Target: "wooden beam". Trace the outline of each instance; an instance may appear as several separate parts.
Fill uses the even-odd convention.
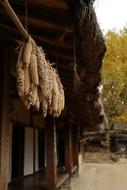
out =
[[[54,119],[50,116],[49,115],[46,119],[46,149],[47,166],[46,171],[46,187],[51,190],[55,190],[57,186],[57,156],[56,139],[56,129]]]
[[[27,18],[28,26],[40,28],[45,28],[51,30],[55,30],[64,32],[68,30],[69,30],[70,27],[69,26],[65,26],[65,22],[63,26],[63,22],[58,24],[59,23],[55,23],[51,21],[46,20],[48,19],[44,20],[43,18],[37,18],[33,16],[33,17],[28,16]],[[20,20],[21,21],[25,23],[26,21],[26,16],[21,13],[17,13],[17,16]],[[5,16],[7,16],[7,13],[3,10],[0,11],[1,13],[2,14],[3,14],[5,20]],[[8,16],[7,19],[9,19]]]
[[[74,126],[73,131],[73,158],[74,166],[77,166],[78,168],[78,128],[77,130],[78,126]]]
[[[9,63],[9,57],[7,56],[9,52],[7,50],[6,52],[3,45],[0,49],[1,64],[0,65],[0,104],[0,190],[7,190],[8,186],[8,179],[9,165],[9,161],[10,135],[9,116],[10,107],[9,94],[9,80],[10,82],[9,75],[10,77],[9,72],[10,71],[8,61]],[[2,44],[1,40],[0,42],[0,46]],[[6,47],[8,47],[6,43],[5,41]],[[4,48],[4,53],[3,51]]]
[[[47,49],[47,57],[51,55],[52,56],[56,58],[57,57],[63,58],[65,60],[69,61],[69,62],[74,60],[73,56],[69,55],[68,55],[63,52],[55,53],[57,52],[49,51]]]
[[[53,38],[45,36],[41,36],[40,34],[36,35],[35,34],[31,34],[31,35],[34,39],[47,44],[57,47],[62,47],[72,49],[73,48],[72,45],[63,43],[62,44],[59,42],[58,42]],[[11,27],[8,25],[7,25],[0,23],[0,28],[12,33],[17,34],[18,34],[18,30],[16,28],[12,27]]]
[[[65,130],[65,140],[66,138],[65,145],[65,162],[66,172],[68,172],[71,176],[71,173],[73,166],[72,150],[72,131],[68,118],[65,118],[64,122]]]
[[[37,1],[33,0],[27,0],[28,5],[37,6],[42,7],[53,8],[54,9],[67,10],[67,6],[65,2],[61,0],[35,0]],[[19,0],[18,3],[23,3],[23,4],[27,1],[25,0]],[[9,2],[15,3],[16,2],[17,4],[17,0],[12,0]]]
[[[28,24],[29,25],[35,27],[41,28],[45,28],[50,30],[65,31],[69,28],[66,26],[61,25],[50,22],[49,22],[42,20],[37,19],[35,18],[29,17],[27,18]],[[25,22],[26,18],[24,15],[18,15],[19,19],[23,22]]]
[[[23,26],[16,14],[9,3],[8,0],[2,0],[4,1],[0,1],[0,2],[4,9],[7,14],[19,30],[21,34],[23,37],[23,38],[27,39],[28,37],[28,33]]]

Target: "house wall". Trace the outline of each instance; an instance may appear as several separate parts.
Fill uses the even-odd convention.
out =
[[[35,171],[37,172],[39,169],[39,161],[38,158],[39,160],[38,155],[39,148],[38,145],[38,130],[36,128],[35,133]]]
[[[24,145],[24,176],[28,175],[33,174],[33,153],[34,155],[33,148],[33,129],[31,128],[25,127],[25,135],[24,142],[25,140]],[[10,144],[9,161],[9,170],[8,179],[8,183],[10,183],[12,179],[11,175],[12,171],[12,139],[13,129],[13,125],[14,124],[10,123],[11,133]],[[38,155],[38,129],[36,129],[35,132],[35,171],[37,172],[39,170]]]
[[[34,150],[33,147],[34,145],[33,130],[32,128],[27,128],[26,126],[25,131],[25,140],[24,155],[24,176],[27,175],[33,174],[34,170],[33,172],[33,164],[34,166],[33,159]],[[38,161],[38,131],[36,128],[35,133],[35,171],[37,172],[39,170]]]
[[[12,182],[11,181],[11,177],[12,167],[12,140],[13,126],[11,122],[10,125],[10,146],[9,159],[9,168],[8,179],[8,183]]]
[[[33,173],[33,130],[30,128],[25,128],[25,140],[24,155],[24,175],[28,175]]]

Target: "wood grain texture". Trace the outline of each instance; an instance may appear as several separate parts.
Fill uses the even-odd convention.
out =
[[[9,97],[9,80],[10,82],[9,75],[9,63],[8,65],[9,58],[10,57],[6,56],[11,51],[8,49],[3,51],[3,56],[0,57],[3,57],[2,61],[0,65],[1,69],[0,69],[2,77],[2,80],[0,80],[1,83],[0,88],[0,97],[1,101],[0,112],[0,149],[0,189],[3,190],[7,190],[8,180],[9,162],[9,152],[10,146],[9,148],[10,140],[10,136],[9,119],[9,110],[10,106]],[[1,50],[0,52],[2,52]],[[3,46],[2,47],[3,49]]]

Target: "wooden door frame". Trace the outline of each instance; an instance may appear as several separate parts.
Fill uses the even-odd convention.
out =
[[[10,99],[9,95],[10,91],[10,65],[8,61],[8,54],[9,48],[7,49],[4,48],[9,46],[7,44],[7,42],[3,37],[1,33],[0,35],[1,39],[0,40],[0,46],[1,44],[0,51],[0,56],[1,60],[0,69],[1,72],[0,77],[0,115],[0,189],[3,190],[7,190],[8,186],[8,182],[9,164],[9,158],[10,140],[10,127],[9,123],[10,123],[9,117],[10,107]],[[6,43],[6,47],[5,45]]]
[[[17,176],[16,178],[13,178],[11,182],[12,182],[22,177],[24,177],[24,154],[25,146],[24,148],[25,144],[25,129],[23,125],[17,126],[17,124],[13,123],[13,131],[15,127],[16,128],[21,128],[24,130],[22,132],[23,136],[21,137],[22,139],[23,144],[22,145],[20,141],[20,150],[17,151],[20,151],[16,153],[18,154],[22,154],[23,152],[23,155],[19,156],[18,171],[19,174],[21,169],[22,170],[21,173],[22,173],[21,176]],[[12,153],[13,153],[13,134],[14,130],[12,133]],[[13,161],[12,159],[12,163],[11,161],[12,166],[13,167]],[[12,158],[13,159],[13,154],[12,157]],[[12,167],[12,170],[14,169]]]

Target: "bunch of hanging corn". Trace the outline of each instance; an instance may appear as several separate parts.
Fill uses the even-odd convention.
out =
[[[59,117],[64,107],[65,102],[64,101],[64,91],[59,76],[57,72],[46,59],[43,49],[37,46],[33,39],[29,36],[29,38],[27,42],[21,44],[17,63],[16,67],[17,71],[17,87],[18,93],[24,103],[25,107],[29,110],[31,106],[35,106],[37,110],[41,109],[42,111],[43,116],[46,117],[47,113],[48,113],[54,117]]]

